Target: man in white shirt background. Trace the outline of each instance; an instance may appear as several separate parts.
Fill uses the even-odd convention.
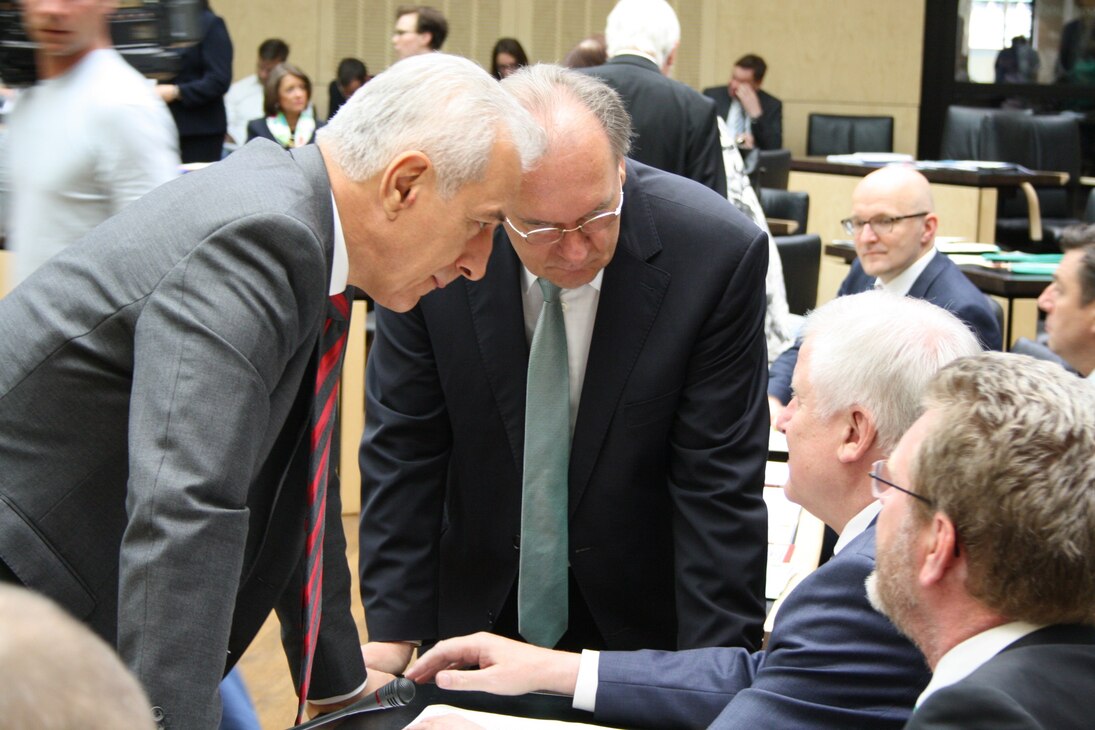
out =
[[[233,149],[247,142],[246,128],[249,121],[263,117],[264,87],[270,72],[274,67],[288,59],[290,49],[286,42],[278,38],[270,38],[262,42],[259,47],[255,73],[247,76],[233,83],[224,97],[228,123],[227,135],[225,142],[227,148]]]
[[[7,244],[15,255],[13,285],[132,201],[178,174],[179,154],[177,131],[169,111],[148,82],[112,48],[107,18],[114,4],[100,0],[75,0],[65,3],[25,0],[24,23],[29,39],[37,44],[35,59],[39,82],[21,92],[8,119],[8,127],[0,153],[0,193]]]
[[[883,507],[878,520],[878,567],[867,585],[874,604],[920,647],[935,673],[906,728],[1085,728],[1091,726],[1091,698],[1095,688],[1095,458],[1095,391],[1056,364],[1017,355],[985,353],[945,368],[928,388],[924,414],[905,435],[889,461],[875,470]]]

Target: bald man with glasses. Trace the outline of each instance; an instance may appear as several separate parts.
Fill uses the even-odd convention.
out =
[[[543,64],[520,70],[500,83],[546,127],[551,144],[542,164],[524,174],[518,196],[496,233],[487,275],[455,292],[432,294],[407,315],[378,309],[376,338],[368,359],[366,429],[361,452],[363,495],[361,532],[362,590],[370,640],[364,648],[369,666],[402,671],[415,644],[486,629],[543,646],[619,648],[757,647],[760,640],[767,526],[761,491],[767,447],[765,305],[766,237],[724,198],[693,181],[627,159],[631,126],[620,96],[598,78]],[[566,340],[559,369],[545,368],[541,343]],[[539,530],[539,490],[551,488],[551,531]],[[563,327],[549,340],[549,324],[561,315]]]
[[[840,222],[854,243],[857,257],[836,296],[859,293],[873,288],[925,300],[951,311],[973,331],[984,349],[999,350],[1002,345],[1002,336],[998,320],[987,299],[948,258],[935,250],[934,240],[939,224],[927,179],[910,166],[887,166],[866,175],[853,192],[851,216]],[[768,398],[773,423],[792,398],[791,379],[799,354],[800,343],[781,354],[770,368]]]

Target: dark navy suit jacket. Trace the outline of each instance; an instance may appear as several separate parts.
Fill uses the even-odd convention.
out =
[[[751,128],[756,149],[772,150],[782,148],[782,102],[776,97],[758,88],[756,92],[761,106],[762,114],[760,118],[752,121]],[[707,88],[703,90],[703,94],[715,101],[718,115],[727,121],[731,104],[728,86],[722,85]]]
[[[1000,350],[1002,346],[1002,335],[999,322],[985,295],[970,282],[957,266],[944,255],[938,252],[910,289],[908,296],[924,300],[948,310],[960,319],[974,332],[983,348],[987,350]],[[770,368],[768,393],[787,405],[791,399],[791,379],[802,341],[798,342],[780,355]],[[872,289],[875,279],[864,272],[860,263],[857,259],[839,288],[837,296],[860,293]]]
[[[1019,639],[961,681],[932,693],[915,712],[906,727],[910,730],[966,730],[973,727],[1000,730],[1083,730],[1095,724],[1092,711],[1095,694],[1095,628],[1089,626],[1060,625],[1047,627]]]
[[[569,461],[569,536],[571,572],[609,649],[752,645],[759,643],[767,525],[761,492],[767,440],[763,281],[767,265],[767,239],[724,198],[691,181],[629,160],[618,246],[604,273]],[[517,579],[528,345],[523,314],[521,264],[504,232],[498,230],[486,277],[476,282],[461,280],[424,297],[416,308],[401,316],[378,307],[376,337],[368,357],[366,427],[361,453],[363,496],[361,531],[362,589],[371,640],[433,639],[492,629]]]
[[[788,595],[777,617],[766,650],[753,653],[737,648],[711,648],[677,652],[601,652],[595,718],[610,725],[687,728],[800,728],[844,730],[851,728],[901,728],[931,675],[920,653],[867,600],[864,581],[875,566],[875,527],[873,523],[837,555],[805,579]]]

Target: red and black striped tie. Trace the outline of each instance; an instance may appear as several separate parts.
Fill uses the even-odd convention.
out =
[[[302,598],[303,604],[303,645],[301,658],[299,698],[297,723],[302,722],[307,699],[322,610],[323,551],[326,502],[332,436],[336,417],[339,374],[346,344],[349,320],[349,299],[344,293],[330,297],[326,322],[320,339],[319,358],[312,415],[310,471],[308,489],[308,515],[305,551],[305,579]]]

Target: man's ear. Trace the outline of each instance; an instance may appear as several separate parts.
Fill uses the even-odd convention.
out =
[[[962,557],[958,544],[957,531],[951,519],[939,511],[933,515],[928,531],[926,553],[918,575],[922,585],[930,585],[941,582],[950,572],[958,567]]]
[[[934,213],[930,213],[925,217],[924,228],[924,235],[921,240],[926,244],[932,241],[938,228],[938,216]]]
[[[838,417],[842,419],[842,435],[841,442],[838,448],[838,458],[843,463],[853,463],[863,460],[876,443],[877,430],[872,417],[867,411],[858,406],[853,406],[850,410]]]
[[[386,216],[390,219],[394,219],[400,211],[410,207],[414,204],[433,168],[431,161],[425,154],[419,151],[408,151],[396,156],[384,171],[381,178],[381,193]]]

